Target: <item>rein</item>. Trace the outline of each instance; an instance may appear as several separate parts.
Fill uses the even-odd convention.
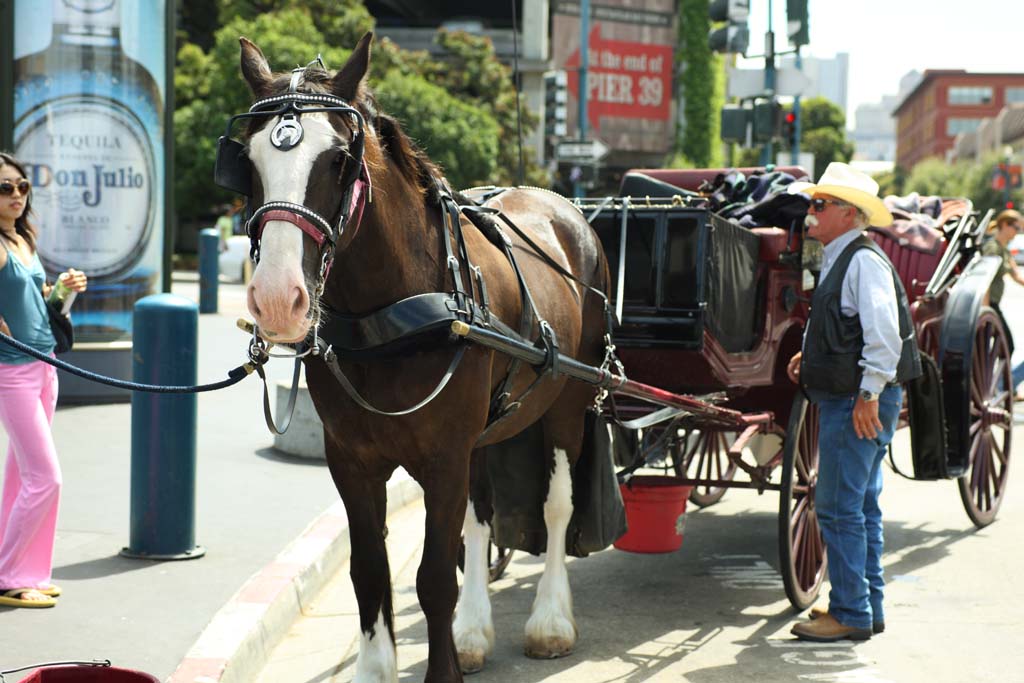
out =
[[[118,388],[149,393],[199,393],[217,390],[229,387],[239,382],[255,370],[262,374],[262,363],[252,360],[229,371],[228,378],[219,382],[200,385],[176,386],[154,385],[134,382],[113,378],[88,371],[48,355],[8,335],[0,333],[0,341],[9,345],[43,362],[88,380]]]

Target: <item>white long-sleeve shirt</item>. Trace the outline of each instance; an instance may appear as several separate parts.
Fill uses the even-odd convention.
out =
[[[902,348],[902,340],[899,330],[898,301],[890,265],[871,249],[858,249],[852,258],[843,280],[840,304],[842,313],[849,316],[859,315],[864,339],[863,353],[858,365],[864,370],[860,388],[875,393],[881,393],[887,384],[895,379]],[[819,283],[823,282],[833,264],[846,247],[862,233],[862,229],[853,229],[825,245]]]

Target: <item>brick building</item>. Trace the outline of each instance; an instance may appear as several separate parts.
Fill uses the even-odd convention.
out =
[[[908,170],[921,160],[930,157],[945,157],[952,148],[957,134],[974,132],[985,118],[995,117],[1005,105],[1024,101],[1024,73],[970,73],[964,70],[926,70],[920,82],[893,111],[897,138],[896,165]]]

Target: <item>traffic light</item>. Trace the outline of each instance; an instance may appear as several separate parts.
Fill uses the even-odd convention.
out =
[[[787,35],[792,46],[802,46],[809,44],[809,23],[808,0],[787,0]]]
[[[754,142],[769,142],[780,135],[783,121],[781,104],[775,98],[767,100],[760,100],[755,103],[753,109],[753,125],[752,136]]]
[[[568,82],[566,70],[557,70],[544,73],[545,101],[545,135],[551,137],[565,137],[567,133],[568,95]]]
[[[745,144],[747,139],[747,131],[750,120],[750,109],[737,105],[725,104],[721,111],[721,139],[726,142],[737,142],[741,144]]]
[[[714,52],[745,54],[749,43],[749,31],[746,23],[749,12],[749,0],[711,0],[709,7],[709,17],[712,22],[727,22],[725,26],[712,29],[709,34],[708,41],[710,49]]]
[[[787,149],[793,149],[797,142],[796,115],[793,111],[788,111],[783,115],[782,132],[781,136]]]

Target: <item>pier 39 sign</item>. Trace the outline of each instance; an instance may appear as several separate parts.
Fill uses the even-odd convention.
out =
[[[676,28],[673,0],[591,0],[587,86],[588,92],[588,137],[597,136],[616,151],[663,153],[669,151],[674,135],[672,86]],[[580,3],[576,0],[557,0],[554,4],[552,27],[552,56],[555,67],[564,69],[568,72],[569,108],[569,138],[576,136],[579,91],[580,43]]]

